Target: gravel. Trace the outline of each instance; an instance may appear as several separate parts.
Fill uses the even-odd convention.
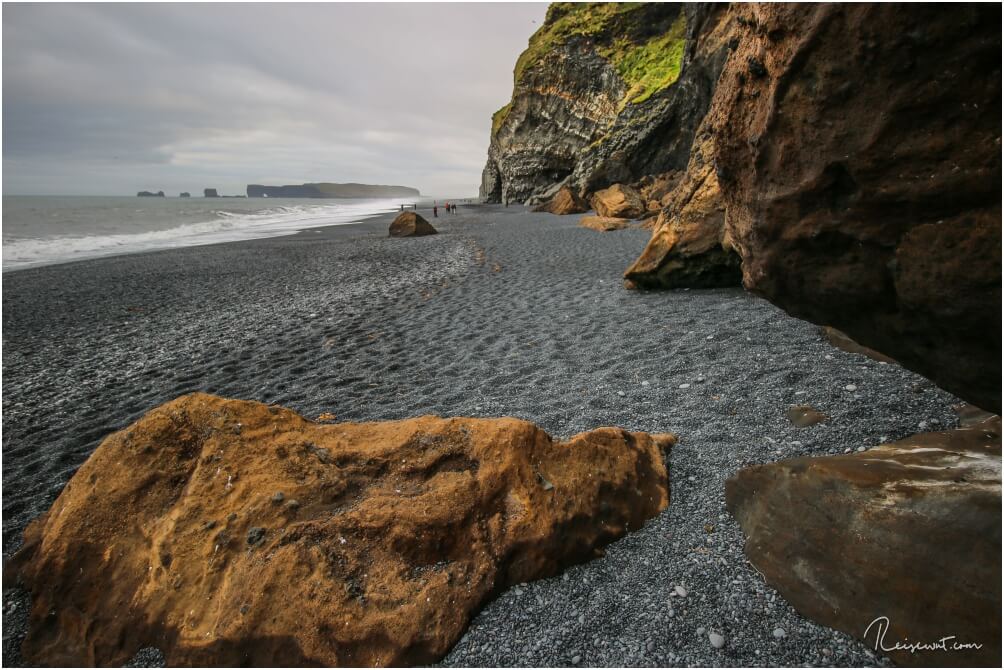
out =
[[[532,214],[518,208],[479,207],[435,220],[440,236],[387,240],[387,217],[357,226],[332,227],[288,237],[112,258],[8,273],[4,278],[3,417],[3,546],[5,558],[16,548],[26,523],[45,510],[103,436],[126,425],[154,405],[195,390],[282,404],[313,418],[327,411],[344,421],[394,419],[424,414],[520,417],[537,423],[559,438],[604,425],[680,435],[669,459],[672,504],[643,528],[608,546],[604,557],[568,569],[565,574],[512,588],[489,602],[441,664],[451,666],[873,665],[885,662],[853,639],[800,617],[762,578],[743,556],[743,535],[724,507],[724,481],[741,467],[794,456],[834,454],[912,435],[921,421],[944,428],[958,424],[950,406],[957,399],[907,370],[834,349],[814,327],[737,288],[659,292],[626,291],[619,276],[644,246],[649,234],[639,230],[599,233],[577,227],[577,218]],[[23,591],[5,590],[3,664],[18,665],[28,603]],[[826,423],[798,429],[785,416],[794,404],[810,404],[831,417]],[[145,649],[133,663],[150,666],[164,663],[157,652]],[[719,649],[693,632],[700,626],[728,641]]]

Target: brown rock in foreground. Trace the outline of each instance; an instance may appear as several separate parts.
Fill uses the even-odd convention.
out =
[[[977,426],[945,432],[922,434],[853,455],[796,458],[743,469],[726,482],[726,503],[748,537],[745,554],[772,586],[803,615],[859,638],[875,649],[879,623],[868,627],[879,617],[888,617],[888,629],[877,649],[888,650],[898,642],[935,643],[949,635],[948,650],[886,651],[900,665],[999,665],[1001,654],[1001,456],[1000,420],[999,416]],[[952,649],[955,644],[982,644],[982,648]]]
[[[515,419],[422,418],[380,423],[317,425],[284,408],[193,393],[154,409],[131,426],[108,437],[76,473],[49,511],[30,525],[12,567],[32,593],[33,607],[23,653],[30,663],[52,665],[122,665],[143,645],[161,648],[169,665],[426,665],[445,654],[483,603],[506,586],[558,573],[565,565],[588,559],[598,547],[640,526],[669,503],[663,453],[675,439],[605,427],[557,443],[535,425]]]
[[[579,225],[599,232],[606,232],[624,229],[630,225],[631,219],[612,217],[595,216],[591,215],[582,217]]]
[[[422,236],[427,235],[437,234],[437,232],[431,224],[420,215],[412,211],[405,211],[398,215],[390,225],[389,234],[392,237]]]
[[[1001,5],[907,5],[873,4],[752,4],[738,6],[736,45],[721,75],[706,122],[714,134],[714,164],[728,210],[727,227],[743,260],[744,285],[798,317],[840,328],[858,343],[882,352],[974,404],[999,413],[1001,408]]]
[[[686,175],[677,188],[667,194],[668,204],[661,212],[653,227],[653,235],[640,257],[626,270],[624,277],[642,287],[655,288],[705,288],[737,286],[741,283],[740,259],[726,238],[725,221],[725,210],[716,173],[705,157],[705,152],[710,151],[710,139],[703,126],[699,130]]]
[[[647,208],[640,195],[633,187],[622,184],[615,184],[608,188],[595,192],[590,199],[590,203],[598,216],[602,217],[636,219],[646,212]]]
[[[589,210],[589,205],[567,186],[563,186],[558,191],[549,201],[534,208],[533,211],[550,213],[558,215],[565,215],[581,213],[585,212]]]

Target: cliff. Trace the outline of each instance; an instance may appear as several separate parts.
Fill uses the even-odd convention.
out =
[[[725,7],[684,3],[555,3],[550,6],[544,25],[531,37],[514,70],[514,88],[511,100],[493,116],[490,145],[479,194],[488,201],[540,202],[566,185],[583,194],[652,174],[682,168],[686,165],[695,129],[703,118],[727,52],[728,14]]]
[[[253,184],[247,186],[247,197],[323,198],[378,198],[401,197],[417,197],[421,195],[417,189],[404,186],[373,185],[353,183],[309,183],[298,185],[268,186]]]

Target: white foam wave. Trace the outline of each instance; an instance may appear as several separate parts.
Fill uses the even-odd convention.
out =
[[[291,234],[308,228],[355,223],[368,216],[397,209],[401,202],[395,200],[371,201],[366,202],[313,205],[280,206],[251,213],[218,210],[213,213],[217,218],[211,221],[183,224],[173,228],[134,233],[124,233],[74,237],[68,236],[4,241],[2,251],[3,271],[145,251],[210,244]]]

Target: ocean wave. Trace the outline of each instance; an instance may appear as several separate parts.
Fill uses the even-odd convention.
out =
[[[354,223],[365,217],[398,209],[399,202],[394,200],[353,203],[278,206],[251,213],[220,210],[213,211],[215,219],[203,222],[181,224],[170,228],[131,233],[127,232],[86,236],[67,236],[5,240],[2,251],[3,271],[123,254],[234,241],[291,234],[307,228]]]

